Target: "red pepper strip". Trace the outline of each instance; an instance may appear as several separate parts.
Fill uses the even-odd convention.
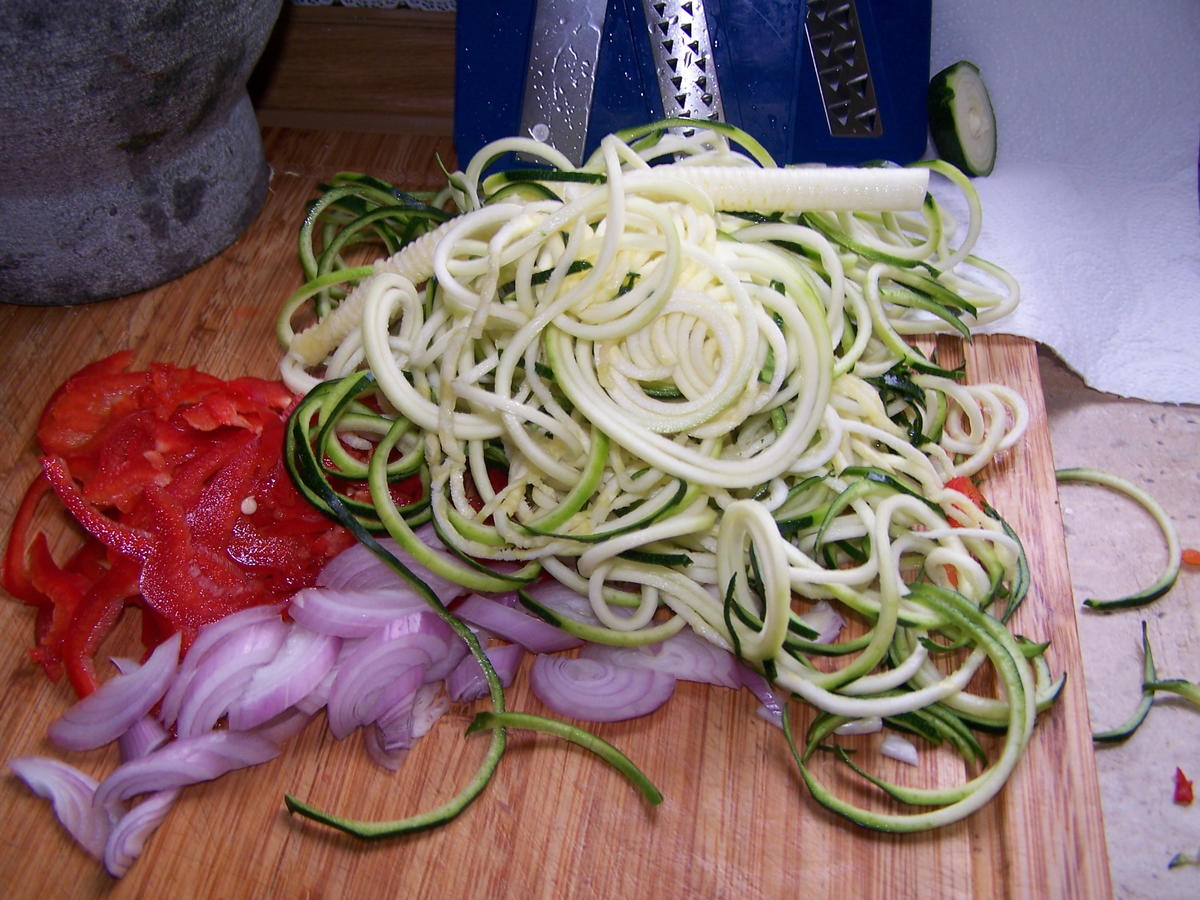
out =
[[[253,435],[243,435],[239,433],[235,436],[227,436],[198,442],[192,455],[178,464],[173,473],[171,483],[167,487],[168,492],[187,508],[194,504],[207,483],[243,449],[244,445],[254,441]]]
[[[48,600],[34,589],[31,583],[27,559],[28,536],[36,508],[41,498],[50,488],[50,483],[40,472],[27,489],[15,515],[0,571],[0,584],[13,596],[26,603],[38,605]]]
[[[965,496],[981,509],[986,508],[986,502],[982,494],[974,483],[967,476],[956,476],[946,482],[946,487]],[[957,588],[958,584],[957,570],[950,566],[946,566],[945,570],[949,581],[952,587]],[[947,516],[947,521],[953,527],[960,528],[964,525],[951,516]]]
[[[196,630],[229,614],[265,601],[254,589],[252,581],[232,560],[195,542],[187,523],[183,507],[163,489],[151,485],[145,492],[145,501],[156,522],[156,541],[154,550],[144,562],[140,580],[141,591],[146,603],[185,635],[185,646]]]
[[[1191,566],[1200,566],[1200,549],[1187,548],[1182,551],[1181,558],[1183,564]]]
[[[141,559],[147,558],[155,546],[153,538],[141,531],[130,528],[104,515],[87,501],[71,476],[64,461],[59,457],[42,457],[43,471],[59,498],[83,528],[107,547],[121,554]]]
[[[986,508],[986,500],[976,485],[967,476],[956,476],[947,481],[945,486],[950,489],[962,494],[972,501],[981,510]],[[963,525],[952,517],[948,517],[949,523],[954,527],[963,527]]]
[[[1174,790],[1173,799],[1174,803],[1181,805],[1189,805],[1193,803],[1194,797],[1194,786],[1192,781],[1187,778],[1180,768],[1176,767],[1174,781]]]
[[[116,623],[128,600],[138,594],[137,576],[139,565],[135,560],[121,559],[95,584],[81,603],[62,644],[62,659],[70,682],[79,697],[87,696],[99,686],[92,663],[95,651]]]
[[[36,659],[44,664],[61,662],[62,657],[62,643],[71,626],[81,602],[93,585],[93,580],[82,575],[59,568],[54,562],[44,535],[39,534],[30,549],[31,575],[35,587],[46,599],[45,603],[50,611],[46,616],[40,616],[36,637],[38,652]]]
[[[241,502],[252,493],[259,449],[258,439],[250,434],[238,442],[239,449],[208,482],[187,510],[186,518],[195,540],[210,546],[220,546],[227,542],[234,529],[235,522],[241,513]]]
[[[138,409],[146,380],[144,373],[100,375],[78,380],[72,378],[53,397],[43,413],[37,428],[38,442],[46,452],[73,458],[84,455],[104,438],[109,427],[125,415]]]

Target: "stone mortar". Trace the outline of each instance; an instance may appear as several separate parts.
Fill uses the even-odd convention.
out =
[[[153,287],[193,269],[232,243],[256,215],[265,196],[268,174],[258,128],[245,86],[279,13],[282,0],[78,0],[50,5],[41,0],[7,0],[0,9],[0,301],[26,305],[71,305],[106,299]]]

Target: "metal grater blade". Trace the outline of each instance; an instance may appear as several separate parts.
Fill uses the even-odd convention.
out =
[[[520,133],[550,144],[577,165],[582,164],[584,153],[607,0],[538,0],[532,32],[521,114]]]
[[[837,137],[877,137],[883,134],[883,122],[877,102],[864,40],[854,0],[808,0],[805,28],[821,93],[830,135]]]
[[[668,117],[683,117],[711,121],[722,121],[724,116],[703,0],[643,0],[643,7],[664,113]]]

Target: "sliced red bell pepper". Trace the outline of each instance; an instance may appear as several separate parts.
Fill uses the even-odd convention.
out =
[[[294,591],[311,584],[324,562],[353,543],[353,537],[312,508],[292,484],[282,463],[284,422],[297,400],[281,383],[248,377],[225,381],[197,370],[157,362],[140,372],[126,372],[133,353],[126,350],[81,369],[53,394],[38,424],[38,438],[44,450],[43,467],[19,507],[4,555],[0,583],[18,599],[38,607],[33,656],[54,679],[64,668],[78,694],[95,688],[92,655],[128,604],[141,608],[143,642],[148,650],[176,632],[183,632],[185,646],[202,626],[251,605],[284,602]],[[82,547],[61,566],[54,561],[46,538],[33,530],[38,502],[52,490],[88,535]]]
[[[131,528],[112,518],[106,516],[87,501],[80,489],[72,478],[64,460],[57,457],[42,457],[43,472],[61,501],[85,530],[107,547],[121,554],[144,560],[154,548],[153,538],[144,532]]]
[[[970,478],[965,476],[957,476],[948,480],[945,486],[965,496],[975,504],[981,510],[986,509],[986,501],[980,490]],[[955,527],[962,527],[962,523],[958,522],[952,517],[947,517],[950,524]]]
[[[0,572],[0,583],[13,596],[27,603],[39,605],[45,602],[46,598],[35,590],[31,582],[26,548],[30,545],[30,531],[35,512],[41,499],[50,489],[50,482],[39,472],[26,491],[14,517]]]

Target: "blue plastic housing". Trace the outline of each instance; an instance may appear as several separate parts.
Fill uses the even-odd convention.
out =
[[[876,137],[837,137],[830,135],[814,64],[803,27],[807,3],[777,0],[705,0],[705,10],[726,120],[753,134],[781,164],[811,162],[852,164],[884,159],[905,164],[921,157],[927,146],[926,95],[929,77],[931,0],[857,0],[856,7],[883,127]],[[455,128],[456,151],[463,161],[489,141],[518,133],[536,0],[459,0],[457,6]],[[587,150],[591,152],[606,133],[662,117],[662,106],[640,0],[608,0],[588,129]]]

